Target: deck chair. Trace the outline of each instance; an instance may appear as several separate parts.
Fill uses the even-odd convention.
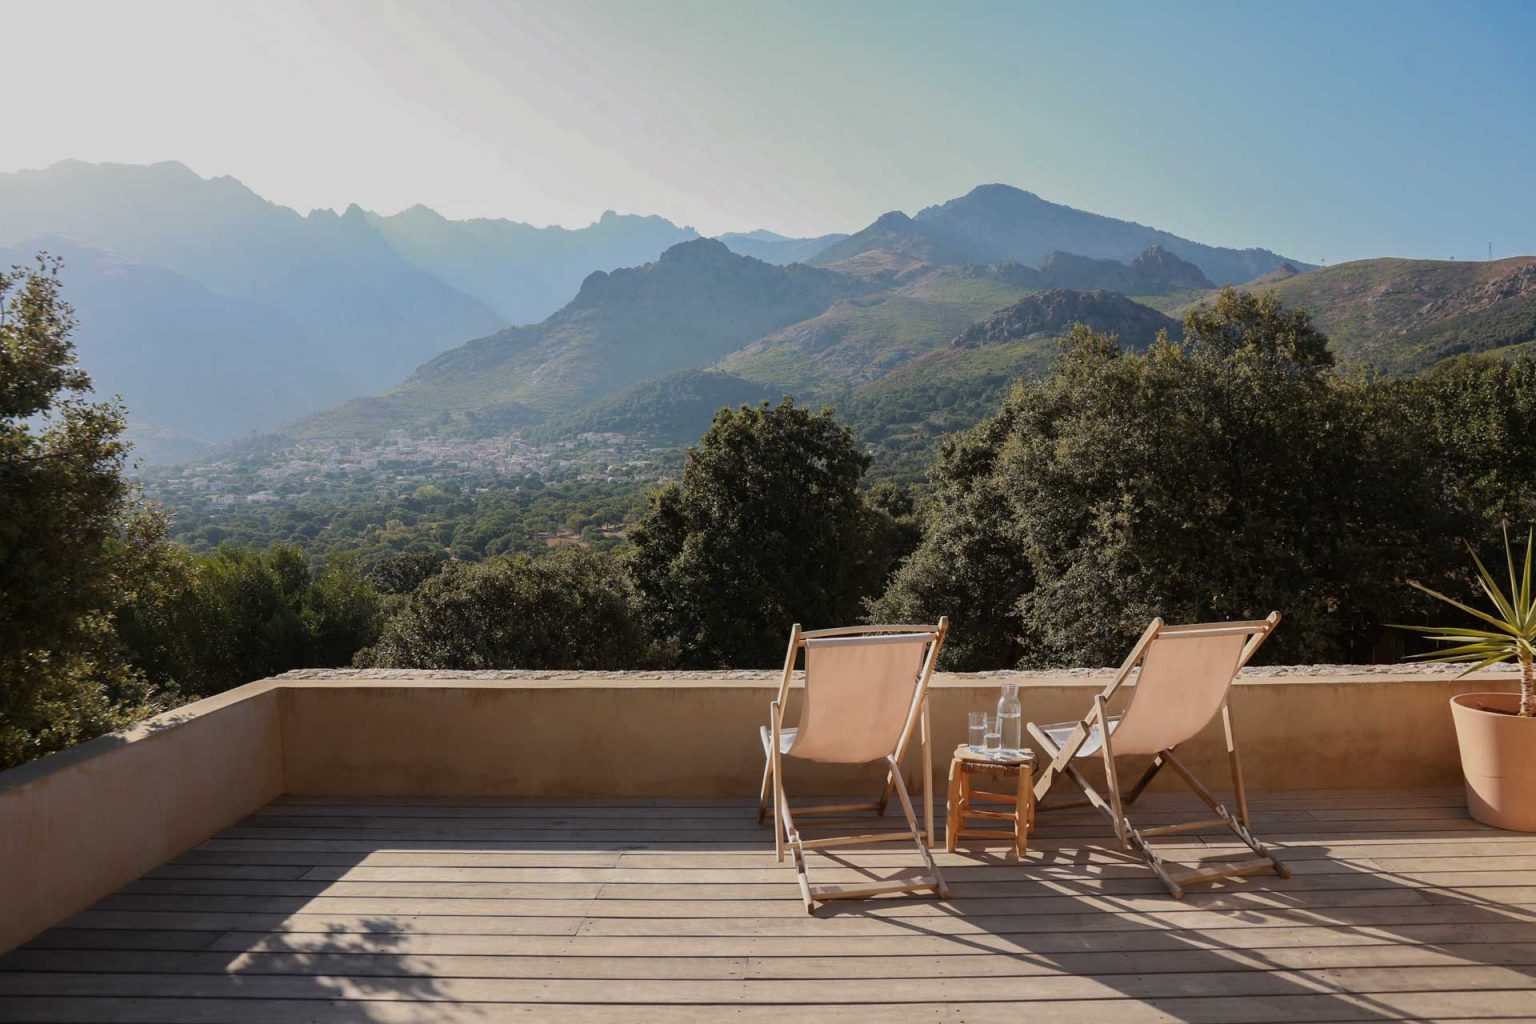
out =
[[[1233,679],[1281,620],[1278,611],[1261,620],[1169,626],[1155,617],[1085,717],[1076,722],[1042,725],[1030,721],[1028,728],[1045,763],[1033,787],[1039,812],[1091,805],[1107,815],[1124,850],[1137,852],[1175,898],[1183,898],[1185,885],[1272,871],[1285,878],[1291,874],[1250,832],[1249,815],[1228,695]],[[1164,766],[1172,768],[1217,817],[1144,829],[1134,827],[1125,813]],[[1250,859],[1199,869],[1177,867],[1163,860],[1148,841],[1154,837],[1223,827],[1230,829],[1256,856]],[[1237,810],[1235,818],[1177,756],[1174,749],[1203,730],[1219,711],[1223,722]],[[1115,759],[1127,756],[1151,756],[1151,764],[1131,789],[1122,795]],[[1102,756],[1107,779],[1108,800],[1099,794],[1076,767],[1078,759]],[[1049,806],[1042,803],[1057,778],[1064,775],[1077,785],[1086,797]],[[1121,715],[1110,716],[1107,706],[1139,667],[1130,701]]]
[[[768,724],[760,729],[765,758],[758,819],[761,825],[772,806],[776,858],[783,862],[786,848],[792,853],[802,897],[808,914],[822,901],[862,898],[879,894],[930,891],[946,899],[950,892],[929,850],[933,835],[933,788],[927,689],[949,624],[943,617],[936,626],[870,626],[802,632],[798,623],[792,628],[778,696],[770,704]],[[862,886],[812,885],[808,874],[806,850],[903,839],[913,842],[922,864],[921,874]],[[785,791],[783,762],[787,757],[840,765],[885,761],[887,776],[884,791],[878,800],[804,807],[793,812]],[[882,816],[893,791],[899,799],[908,830],[807,840],[800,835],[795,815],[874,813]],[[920,826],[901,772],[902,761],[915,728],[920,734],[926,828]],[[785,729],[783,718],[795,665],[803,650],[805,667],[804,698],[799,726]]]

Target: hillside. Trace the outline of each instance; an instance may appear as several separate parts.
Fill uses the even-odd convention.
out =
[[[1275,269],[1246,283],[1243,287],[1251,289],[1260,286],[1276,284],[1297,276],[1302,271],[1288,263],[1284,263]]]
[[[829,269],[894,285],[915,281],[939,270],[976,276],[980,267],[996,278],[1006,276],[1012,283],[1031,288],[1067,288],[1081,290],[1104,290],[1153,299],[1202,295],[1215,287],[1199,268],[1158,246],[1149,247],[1127,262],[1083,256],[1058,250],[1048,253],[1036,268],[1012,260],[981,264],[957,260],[956,250],[934,245],[915,231],[895,228],[911,221],[898,214],[890,214],[881,220],[893,229],[854,236],[824,252],[823,256],[838,257],[843,250],[853,253],[828,261],[818,258],[817,263]],[[878,246],[854,252],[857,247],[866,243]]]
[[[1081,323],[1098,332],[1111,332],[1119,335],[1123,344],[1139,350],[1145,348],[1161,330],[1167,330],[1173,338],[1183,336],[1179,323],[1171,318],[1114,292],[1099,290],[1085,291],[1058,288],[1032,295],[979,321],[954,339],[952,348],[969,348],[1042,338],[1064,337],[1074,324]]]
[[[372,432],[378,422],[421,428],[455,415],[515,413],[527,420],[571,412],[647,378],[687,368],[706,367],[751,340],[816,316],[840,300],[874,291],[874,286],[855,278],[797,264],[779,267],[735,254],[718,240],[698,239],[671,247],[655,262],[636,268],[590,275],[570,304],[540,324],[507,329],[454,348],[421,367],[401,386],[377,399],[323,412],[295,426],[297,433],[313,436],[353,436]]]
[[[585,432],[637,434],[665,445],[682,445],[700,436],[719,407],[776,399],[789,392],[809,404],[831,403],[879,457],[882,474],[919,475],[941,435],[968,427],[990,412],[1017,379],[1042,373],[1056,356],[1058,342],[1077,321],[1119,335],[1127,348],[1144,349],[1162,329],[1178,336],[1178,323],[1117,293],[1056,290],[1034,293],[977,321],[947,340],[933,321],[921,344],[871,349],[875,342],[867,338],[853,344],[846,335],[823,350],[782,353],[784,381],[753,380],[721,369],[683,371],[642,382],[571,415],[554,418],[529,433],[536,440],[551,441]],[[820,326],[850,309],[907,311],[947,295],[951,311],[960,309],[962,295],[984,306],[1005,291],[983,268],[971,268],[972,277],[959,276],[948,270],[932,273],[904,292],[926,293],[927,299],[899,292],[846,300],[808,323]],[[762,372],[777,344],[793,344],[802,324],[734,353],[718,364]],[[870,358],[861,363],[853,354],[859,350]]]
[[[847,297],[819,315],[760,338],[725,357],[717,365],[721,370],[771,387],[798,394],[817,393],[833,388],[866,384],[921,354],[941,348],[978,318],[1019,299],[1035,288],[1031,278],[1019,275],[1017,267],[1007,264],[996,267],[963,266],[934,269],[891,290]]]
[[[1110,259],[1097,259],[1059,251],[1048,254],[1037,269],[1043,287],[1085,290],[1104,290],[1132,295],[1160,295],[1192,290],[1207,290],[1214,287],[1199,268],[1158,246],[1151,246],[1128,263]]]
[[[1343,263],[1249,287],[1275,293],[1286,305],[1308,308],[1341,359],[1362,362],[1385,372],[1404,374],[1420,371],[1446,358],[1470,352],[1490,352],[1536,342],[1536,257],[1516,257],[1489,262],[1377,259]]]
[[[965,249],[940,241],[901,211],[893,211],[883,215],[866,228],[822,250],[808,261],[813,265],[872,276],[885,271],[901,272],[914,267],[989,261],[970,259]]]
[[[691,227],[678,227],[662,217],[621,215],[608,210],[594,223],[583,228],[539,227],[504,219],[451,220],[420,204],[391,217],[368,213],[368,220],[400,255],[413,265],[494,309],[503,324],[527,324],[545,319],[569,300],[589,273],[645,264],[673,245],[699,236]]]
[[[919,476],[942,435],[969,427],[991,413],[1017,379],[1042,374],[1056,356],[1058,341],[1077,323],[1118,335],[1123,346],[1141,351],[1163,330],[1180,337],[1179,324],[1158,312],[1111,292],[1057,289],[1036,293],[975,323],[944,348],[917,358],[844,397],[839,408],[863,441],[872,447],[885,474]]]
[[[551,441],[590,431],[635,434],[665,445],[685,445],[704,433],[718,408],[780,398],[787,391],[809,404],[830,403],[880,457],[881,473],[918,474],[942,434],[968,427],[993,410],[1006,390],[1021,377],[1042,374],[1056,354],[1058,341],[1077,322],[1118,334],[1129,348],[1142,349],[1162,330],[1179,335],[1178,323],[1119,294],[1058,289],[1033,294],[976,322],[947,341],[936,326],[919,348],[904,348],[905,358],[884,356],[864,365],[845,353],[829,360],[824,351],[789,360],[799,384],[760,382],[721,370],[686,370],[642,382],[571,415],[555,417],[529,433],[534,440]],[[970,277],[948,270],[931,273],[903,293],[868,296],[842,302],[809,323],[815,324],[850,308],[903,310],[947,296],[955,309],[963,295],[984,306],[1003,293],[993,274],[1007,274],[1014,264],[995,268],[970,268]],[[760,370],[765,363],[747,357],[772,349],[765,338],[721,362]],[[793,336],[800,325],[772,337]]]
[[[530,438],[548,442],[584,433],[630,433],[670,445],[698,436],[718,407],[793,395],[807,402],[832,401],[851,410],[864,434],[898,450],[927,445],[936,432],[972,422],[1018,375],[1039,372],[1055,354],[1055,343],[1076,321],[1119,334],[1131,345],[1142,347],[1162,328],[1177,332],[1176,322],[1124,296],[1107,290],[1040,289],[1041,273],[1015,263],[926,266],[893,282],[796,265],[777,267],[732,253],[719,241],[700,239],[671,248],[657,262],[632,270],[592,275],[573,302],[541,324],[509,329],[459,347],[421,367],[404,385],[380,397],[355,400],[300,422],[291,431],[305,437],[377,437],[396,428],[476,435],[525,427]],[[1137,266],[1109,263],[1142,287],[1160,275],[1175,283],[1197,269],[1153,251]]]
[[[654,442],[681,446],[697,440],[708,428],[716,412],[722,408],[775,400],[782,396],[775,389],[716,370],[687,369],[639,382],[608,398],[597,401],[579,412],[557,417],[530,432],[530,437],[538,441],[558,440],[586,433],[612,433],[639,434]]]
[[[1198,268],[1154,246],[1127,263],[1052,253],[1038,270],[1013,262],[933,266],[914,255],[911,264],[888,263],[872,275],[875,281],[891,285],[890,290],[846,299],[818,316],[754,341],[723,359],[717,366],[728,373],[799,394],[819,393],[867,384],[924,354],[941,348],[981,318],[1042,289],[1057,289],[1055,300],[1093,290],[1094,300],[1069,303],[1093,328],[1117,330],[1129,323],[1128,334],[1155,334],[1158,327],[1177,324],[1145,306],[1111,293],[1115,289],[1140,295],[1168,291],[1203,293],[1210,285]],[[857,256],[829,263],[828,268],[848,272],[863,257]],[[1071,319],[1056,319],[1045,328],[1063,334]],[[1027,301],[1015,309],[1037,309]]]
[[[1305,265],[1263,249],[1231,249],[1202,244],[1157,229],[1048,202],[1034,194],[1002,184],[981,185],[967,195],[921,211],[914,217],[888,212],[869,227],[819,254],[812,262],[832,266],[874,252],[916,255],[928,262],[985,262],[1013,261],[1034,267],[1055,251],[1126,263],[1154,245],[1196,266],[1211,282],[1246,282],[1288,262],[1302,269]]]

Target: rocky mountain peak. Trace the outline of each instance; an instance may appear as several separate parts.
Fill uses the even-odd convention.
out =
[[[1140,279],[1150,284],[1155,283],[1159,292],[1195,289],[1207,289],[1215,287],[1200,269],[1159,245],[1152,245],[1142,252],[1128,265]]]
[[[718,239],[701,237],[678,243],[665,250],[658,259],[659,263],[671,265],[695,264],[700,265],[722,261],[728,262],[747,258],[738,256]]]
[[[952,348],[965,348],[1045,337],[1064,337],[1074,324],[1082,323],[1096,331],[1116,333],[1126,345],[1141,349],[1151,342],[1162,329],[1176,335],[1180,332],[1177,322],[1159,312],[1112,291],[1053,288],[1032,295],[978,322],[953,340]]]
[[[890,211],[880,216],[867,230],[902,231],[910,231],[914,226],[914,222],[911,217],[900,211]]]

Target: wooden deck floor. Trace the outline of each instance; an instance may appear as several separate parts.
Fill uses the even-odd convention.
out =
[[[774,863],[770,837],[743,803],[280,800],[0,960],[0,1021],[741,1021],[832,1020],[1018,1022],[1536,1020],[1536,837],[1483,829],[1464,816],[1459,790],[1256,794],[1255,826],[1295,870],[1289,882],[1264,875],[1172,901],[1143,870],[1111,848],[1105,828],[1086,815],[1048,818],[1023,865],[993,848],[942,857],[955,899],[892,898],[803,913],[790,868]],[[822,881],[851,881],[912,863],[894,846],[819,858]],[[1182,837],[1175,852],[1184,862],[1238,852],[1212,838]],[[1164,819],[1190,805],[1159,795],[1147,798],[1145,821]]]

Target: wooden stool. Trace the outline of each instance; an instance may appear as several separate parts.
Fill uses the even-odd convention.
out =
[[[1014,840],[1020,858],[1026,854],[1028,835],[1034,828],[1035,808],[1032,778],[1035,759],[1033,752],[1024,750],[1018,757],[995,757],[972,751],[967,744],[956,748],[950,767],[946,831],[946,850],[954,853],[958,839],[965,837]],[[1005,820],[1013,823],[1012,831],[965,828],[967,817]],[[973,789],[973,778],[1012,780],[1015,792],[1009,793]],[[1006,810],[975,807],[973,801],[977,799],[1013,806]]]

